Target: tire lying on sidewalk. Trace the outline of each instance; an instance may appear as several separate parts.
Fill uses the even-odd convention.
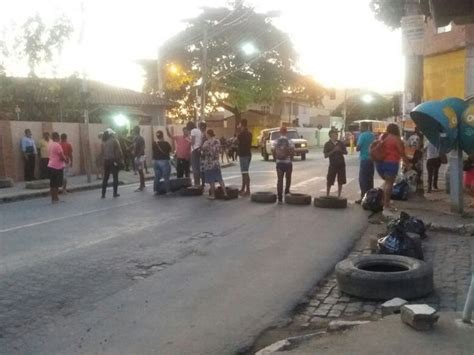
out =
[[[319,196],[321,197],[316,197],[314,200],[314,206],[316,207],[325,208],[338,209],[347,208],[347,199],[345,198],[340,198],[333,196]]]
[[[186,187],[179,190],[179,194],[182,196],[199,196],[203,195],[204,189],[200,186],[198,187],[192,186],[188,187]]]
[[[42,180],[37,180],[25,182],[25,188],[28,189],[49,189],[50,187],[50,182],[48,179],[44,179]]]
[[[0,178],[0,188],[9,188],[14,186],[13,180],[11,178],[7,178],[4,177]]]
[[[412,299],[425,296],[433,291],[433,270],[431,266],[423,261],[408,257],[403,256],[385,255],[366,255],[349,258],[342,261],[337,264],[335,269],[337,282],[340,290],[350,295],[368,299],[385,300],[391,299],[397,297],[404,299]]]
[[[285,196],[285,203],[289,204],[298,205],[310,205],[312,197],[310,195],[297,193],[291,193],[286,195]]]
[[[226,189],[227,194],[229,199],[237,199],[239,196],[239,188],[238,188],[234,186],[227,186]],[[217,187],[215,191],[215,195],[216,199],[224,199],[224,194],[222,189],[219,185],[219,187]]]
[[[277,200],[277,196],[275,193],[271,192],[256,192],[251,194],[251,200],[252,202],[263,203],[275,203]]]

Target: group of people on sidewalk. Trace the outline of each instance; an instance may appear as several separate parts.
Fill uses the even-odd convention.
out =
[[[52,204],[58,202],[59,189],[62,188],[62,193],[67,194],[67,177],[71,174],[71,170],[73,166],[73,150],[72,146],[68,141],[67,134],[63,133],[61,135],[57,132],[44,132],[42,138],[37,146],[30,129],[26,129],[20,143],[22,153],[24,162],[24,173],[25,181],[31,181],[35,180],[35,175],[36,157],[39,156],[40,179],[49,179]]]

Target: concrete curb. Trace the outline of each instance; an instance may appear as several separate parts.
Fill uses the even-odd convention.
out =
[[[444,225],[439,224],[435,223],[431,223],[431,224],[427,226],[428,231],[443,232],[453,233],[458,234],[470,236],[474,236],[474,223],[463,224],[454,226]]]
[[[0,204],[8,203],[25,200],[36,198],[49,196],[49,189],[40,189],[35,191],[30,189],[23,192],[21,192],[16,195],[0,197]],[[75,186],[71,186],[71,187],[67,189],[71,192],[78,192],[92,190],[101,188],[102,184],[100,181],[91,184]],[[138,184],[138,181],[119,181],[120,186],[124,185],[129,185]],[[228,164],[223,164],[220,168],[226,168],[230,167],[235,166],[235,163],[230,163]],[[145,176],[145,181],[152,181],[154,178],[154,176]],[[112,187],[112,183],[108,183],[108,187]],[[171,176],[176,176],[176,173],[172,173]]]

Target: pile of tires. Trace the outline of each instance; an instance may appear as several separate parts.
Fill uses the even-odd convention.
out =
[[[271,192],[256,192],[251,194],[251,200],[252,202],[261,203],[275,203],[277,200],[277,196],[275,193]]]
[[[170,179],[169,183],[170,187],[170,191],[173,192],[179,191],[182,189],[187,188],[192,186],[192,183],[190,178],[178,178],[174,179]],[[166,189],[165,186],[164,181],[160,181],[160,182],[158,186],[158,194],[162,194],[166,193]]]
[[[311,203],[311,199],[312,199],[310,195],[298,193],[291,193],[285,195],[285,203],[295,205],[310,205]]]
[[[314,200],[314,206],[317,207],[321,208],[340,209],[347,208],[347,199],[345,198],[340,198],[333,196],[319,196],[321,197],[316,197]]]
[[[229,186],[225,188],[228,196],[228,199],[237,199],[239,196],[239,188],[233,186]],[[217,187],[215,191],[215,195],[216,199],[224,199],[224,193],[221,187]]]
[[[199,196],[203,195],[204,190],[202,186],[194,187],[196,186],[189,186],[191,187],[186,187],[179,190],[179,194],[182,196]]]
[[[425,296],[433,291],[433,268],[425,262],[411,257],[390,255],[366,255],[349,258],[339,262],[336,266],[336,278],[340,290],[347,294],[367,299],[386,300],[398,297],[404,299],[413,299]]]

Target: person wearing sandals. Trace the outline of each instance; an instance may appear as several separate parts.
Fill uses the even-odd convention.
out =
[[[164,180],[165,188],[165,192],[168,196],[170,193],[170,186],[169,184],[171,168],[170,161],[170,153],[172,149],[170,144],[164,140],[164,135],[163,131],[159,130],[156,133],[157,142],[153,142],[152,148],[153,154],[153,160],[155,176],[154,179],[154,190],[155,194],[159,194],[159,183],[162,177]]]
[[[228,198],[224,182],[222,176],[220,164],[220,154],[221,148],[219,140],[215,137],[215,133],[212,129],[208,129],[206,133],[207,139],[203,144],[201,148],[201,163],[203,167],[204,172],[204,176],[205,182],[210,185],[210,194],[208,198],[211,200],[215,200],[215,183],[218,182],[222,189],[224,194],[224,198],[227,199]]]
[[[405,153],[405,148],[401,138],[399,127],[396,124],[392,123],[387,126],[386,132],[381,137],[381,144],[383,144],[383,160],[376,162],[376,169],[378,173],[384,181],[383,190],[384,190],[383,209],[383,215],[389,218],[393,218],[395,217],[393,209],[390,208],[390,204],[393,185],[399,170],[400,164],[400,160],[402,159],[408,167],[410,164]]]

